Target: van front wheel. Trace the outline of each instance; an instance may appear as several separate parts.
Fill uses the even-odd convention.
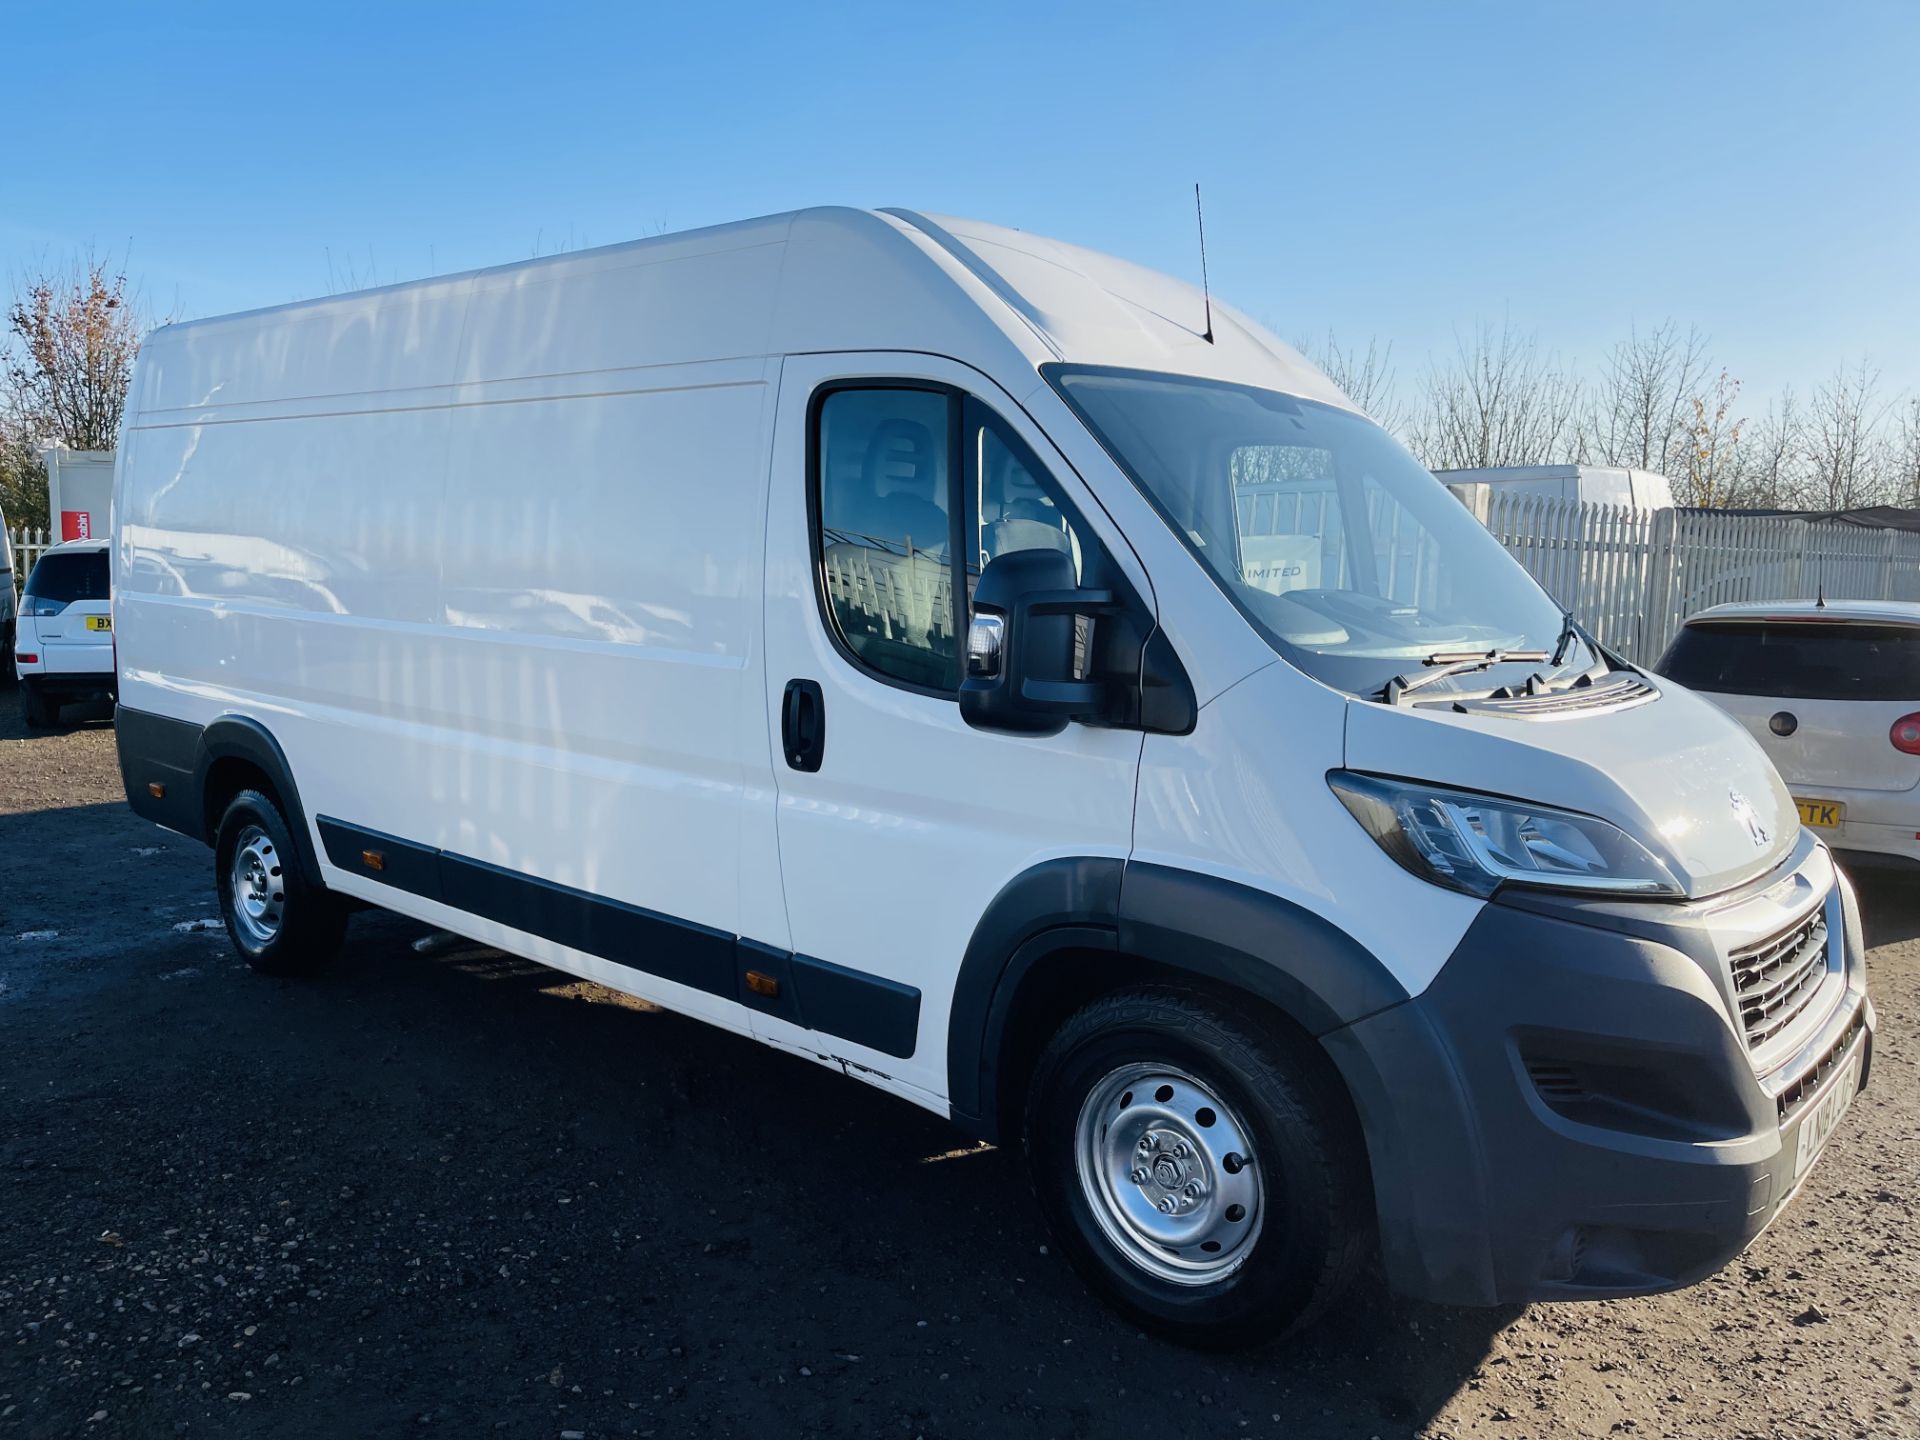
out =
[[[1138,1323],[1183,1343],[1212,1350],[1273,1339],[1311,1319],[1338,1295],[1359,1267],[1372,1235],[1365,1166],[1348,1109],[1326,1071],[1290,1037],[1238,1019],[1197,992],[1155,988],[1123,992],[1094,1001],[1069,1019],[1040,1056],[1029,1095],[1025,1142],[1036,1195],[1065,1252],[1093,1287]]]
[[[289,827],[274,800],[257,790],[242,790],[230,803],[220,823],[215,849],[215,876],[223,917],[233,944],[256,972],[281,976],[312,974],[325,966],[338,952],[344,936],[346,910],[337,896],[305,879],[301,872]]]

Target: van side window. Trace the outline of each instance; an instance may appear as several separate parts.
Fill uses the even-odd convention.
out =
[[[816,438],[817,538],[823,588],[839,638],[859,660],[882,675],[918,688],[946,692],[957,690],[958,666],[952,582],[952,458],[955,404],[947,392],[898,388],[833,390],[819,403]]]
[[[1088,554],[1084,529],[1054,481],[1028,447],[980,402],[969,399],[965,405],[966,432],[965,501],[970,552],[967,558],[967,613],[971,619],[973,591],[985,566],[995,557],[1020,550],[1053,549],[1071,557],[1076,582],[1084,579]],[[1092,621],[1082,615],[1075,618],[1076,674],[1084,674],[1091,650]]]
[[[1081,531],[1058,488],[1029,449],[981,404],[970,400],[966,405],[968,534],[973,537],[972,553],[968,557],[969,591],[985,564],[1000,554],[1029,549],[1055,549],[1072,557],[1076,579],[1083,575],[1084,561]]]

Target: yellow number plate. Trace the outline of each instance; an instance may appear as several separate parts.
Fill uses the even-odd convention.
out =
[[[86,621],[86,628],[91,631],[109,631],[112,627],[111,616],[87,616]]]
[[[1845,817],[1845,806],[1843,802],[1808,799],[1797,799],[1796,803],[1802,823],[1812,827],[1832,829],[1841,825]]]

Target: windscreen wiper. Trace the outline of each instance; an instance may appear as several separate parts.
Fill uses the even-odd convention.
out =
[[[1563,611],[1563,624],[1549,664],[1556,669],[1564,663],[1568,652],[1575,640],[1585,638],[1577,625],[1572,610]]]
[[[1547,662],[1550,657],[1546,650],[1505,650],[1494,649],[1483,652],[1440,651],[1427,656],[1423,663],[1428,670],[1411,676],[1397,675],[1387,681],[1381,692],[1381,700],[1390,705],[1398,705],[1403,696],[1452,676],[1489,668],[1506,662]]]

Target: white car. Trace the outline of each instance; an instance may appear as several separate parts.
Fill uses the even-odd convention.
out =
[[[27,578],[14,643],[22,710],[28,727],[54,725],[65,702],[112,696],[115,690],[108,547],[104,538],[64,543],[45,551]]]
[[[1920,603],[1830,600],[1738,603],[1712,607],[1688,619],[1657,668],[1662,675],[1708,696],[1748,729],[1780,770],[1806,826],[1858,862],[1920,863]]]

